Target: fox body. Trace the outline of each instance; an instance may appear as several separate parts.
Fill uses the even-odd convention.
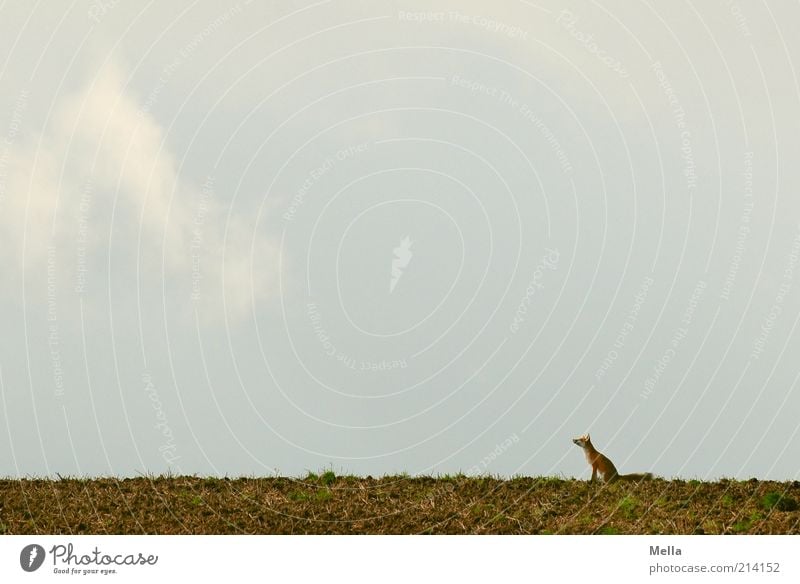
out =
[[[639,480],[646,479],[648,480],[653,478],[651,473],[638,473],[622,475],[618,473],[616,468],[610,459],[595,449],[591,442],[589,434],[588,433],[583,436],[573,439],[574,443],[582,448],[588,462],[592,468],[592,472],[591,481],[594,482],[599,474],[604,482],[606,483],[618,480]]]

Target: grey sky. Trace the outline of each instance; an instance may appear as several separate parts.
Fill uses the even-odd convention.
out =
[[[3,275],[0,348],[0,475],[181,473],[190,474],[296,474],[325,467],[360,474],[409,473],[588,474],[582,455],[569,439],[586,431],[622,471],[650,471],[663,476],[796,478],[798,474],[800,259],[800,85],[796,70],[800,47],[789,23],[800,21],[800,6],[744,2],[686,3],[664,8],[652,2],[349,2],[170,2],[168,6],[95,0],[59,7],[7,1],[0,9],[0,264]]]

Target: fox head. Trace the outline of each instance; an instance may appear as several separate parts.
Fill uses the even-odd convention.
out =
[[[585,435],[573,439],[573,443],[579,446],[584,449],[591,446],[590,434],[586,433]]]

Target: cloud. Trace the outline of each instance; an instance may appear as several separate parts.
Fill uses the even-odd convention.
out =
[[[142,110],[125,88],[125,75],[119,66],[112,64],[100,68],[83,88],[58,99],[42,131],[18,136],[4,151],[4,198],[0,200],[0,263],[6,270],[27,270],[31,266],[39,266],[50,245],[62,251],[84,245],[87,258],[100,254],[110,238],[126,247],[121,255],[115,242],[115,259],[147,262],[145,269],[166,270],[165,277],[186,283],[177,290],[188,290],[198,266],[198,253],[202,253],[202,293],[194,296],[206,320],[222,320],[221,292],[226,291],[228,320],[249,316],[253,296],[259,304],[270,299],[277,279],[277,253],[271,240],[239,216],[231,215],[228,239],[224,237],[229,214],[220,193],[208,198],[196,180],[178,174],[176,157],[170,149],[165,131],[152,115]],[[203,244],[196,245],[199,230]],[[142,249],[136,248],[141,233]]]

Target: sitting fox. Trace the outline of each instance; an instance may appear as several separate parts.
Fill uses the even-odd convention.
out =
[[[648,480],[653,478],[652,473],[639,473],[620,475],[611,460],[595,449],[591,442],[589,434],[588,433],[583,436],[573,439],[574,443],[584,449],[585,456],[592,469],[592,474],[591,481],[595,482],[598,472],[605,483],[619,480],[640,480],[644,479]]]

